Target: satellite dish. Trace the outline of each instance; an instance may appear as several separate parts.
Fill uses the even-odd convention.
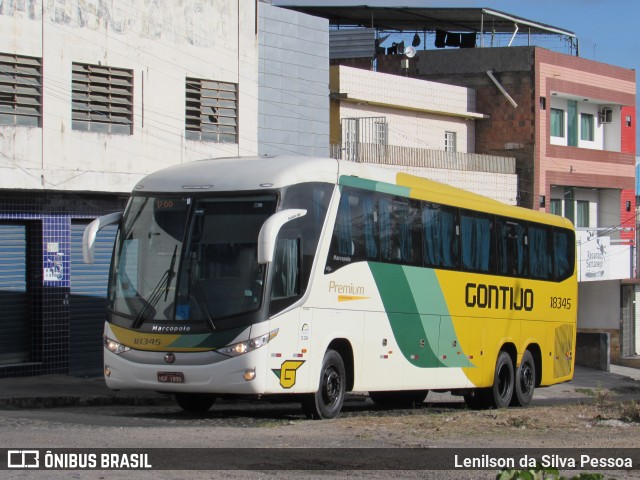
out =
[[[413,58],[416,54],[416,48],[412,46],[411,46],[404,48],[404,55],[408,58]]]

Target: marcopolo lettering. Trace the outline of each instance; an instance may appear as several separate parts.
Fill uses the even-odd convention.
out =
[[[467,283],[465,289],[465,302],[467,307],[474,308],[496,309],[520,311],[532,311],[534,306],[534,293],[532,289],[526,289],[494,285]]]
[[[189,332],[192,328],[189,326],[163,326],[153,325],[151,331],[155,333],[176,333]]]

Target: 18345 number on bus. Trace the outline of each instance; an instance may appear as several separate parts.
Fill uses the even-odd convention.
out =
[[[555,309],[564,309],[568,310],[571,309],[571,298],[565,297],[556,297],[552,296],[551,298],[550,296],[550,308]]]

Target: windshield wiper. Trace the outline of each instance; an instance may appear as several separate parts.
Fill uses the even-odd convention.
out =
[[[158,283],[151,292],[147,301],[136,317],[132,325],[132,328],[137,328],[149,318],[156,315],[155,306],[162,296],[163,290],[164,288],[165,302],[167,298],[172,280],[176,274],[174,268],[177,255],[177,244],[174,249],[174,250],[169,269],[164,272]]]
[[[188,274],[188,282],[190,289],[194,291],[194,295],[196,302],[206,318],[208,323],[212,330],[216,330],[214,322],[208,310],[200,284],[194,276],[193,259],[190,263]]]
[[[167,278],[165,290],[165,294],[164,301],[166,302],[169,292],[171,283],[173,279],[176,275],[175,270],[174,270],[177,252],[177,244],[176,244],[169,268],[166,273],[167,274]]]

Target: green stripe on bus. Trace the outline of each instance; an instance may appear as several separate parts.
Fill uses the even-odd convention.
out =
[[[407,187],[399,186],[387,183],[364,179],[356,177],[343,175],[339,180],[339,185],[346,186],[379,192],[406,197],[409,197],[411,189]]]
[[[369,266],[381,297],[397,344],[404,357],[412,364],[420,368],[447,367],[470,367],[465,355],[459,355],[460,347],[436,274],[432,269],[428,269],[380,263],[370,262]],[[421,312],[433,312],[429,315],[420,314]],[[441,338],[447,340],[441,342]]]

